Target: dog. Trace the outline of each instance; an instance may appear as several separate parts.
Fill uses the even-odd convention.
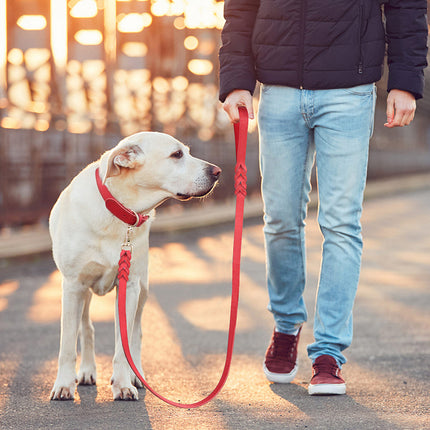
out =
[[[217,166],[191,156],[188,147],[167,134],[154,132],[140,132],[123,139],[117,146],[103,154],[99,160],[89,165],[76,176],[60,195],[51,212],[49,220],[49,229],[53,246],[53,257],[62,277],[62,295],[61,336],[57,376],[50,396],[51,400],[73,400],[77,383],[83,385],[94,385],[97,381],[94,345],[94,329],[88,313],[92,294],[105,295],[116,286],[119,256],[128,225],[113,215],[107,208],[97,185],[96,174],[97,169],[101,181],[121,204],[136,214],[148,214],[148,219],[139,227],[134,228],[132,233],[133,257],[127,287],[127,323],[133,360],[142,375],[141,352],[141,315],[148,292],[148,269],[149,231],[156,207],[169,198],[184,200],[208,195],[215,186],[222,170]],[[138,388],[144,387],[129,367],[122,349],[119,331],[118,313],[116,305],[115,320],[115,351],[113,359],[112,391],[114,400],[138,400]],[[77,335],[80,334],[81,354],[81,366],[76,375]]]

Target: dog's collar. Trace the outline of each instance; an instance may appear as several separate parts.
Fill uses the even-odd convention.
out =
[[[141,226],[144,222],[148,220],[149,216],[145,215],[139,214],[132,210],[127,208],[121,203],[116,199],[114,198],[106,186],[102,182],[99,172],[99,168],[97,168],[95,172],[96,182],[100,193],[105,203],[106,208],[115,216],[122,221],[127,224],[137,227]]]

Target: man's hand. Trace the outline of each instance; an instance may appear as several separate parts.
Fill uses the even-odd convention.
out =
[[[252,97],[251,93],[247,90],[233,90],[227,97],[223,104],[223,108],[228,115],[232,123],[236,123],[239,122],[239,110],[238,108],[242,106],[246,108],[248,112],[249,119],[254,119],[253,105],[252,101]]]
[[[387,122],[383,125],[388,128],[402,127],[411,123],[414,118],[416,107],[415,97],[410,92],[394,89],[389,92],[387,100]]]

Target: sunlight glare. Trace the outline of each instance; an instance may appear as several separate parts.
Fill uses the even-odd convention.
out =
[[[182,316],[192,325],[206,331],[218,331],[227,332],[229,327],[229,315],[231,302],[230,297],[224,297],[216,296],[211,298],[190,300],[181,304],[178,309]],[[241,311],[238,320],[237,331],[245,331],[250,330],[253,326],[253,320],[243,308]]]
[[[0,401],[0,409],[2,412],[2,422],[5,422],[4,418],[4,414],[7,409],[9,405],[13,403],[12,399],[14,382],[16,377],[17,368],[22,365],[21,358],[16,352],[12,354],[10,350],[9,353],[4,359],[3,357],[1,362],[0,383],[1,390]]]
[[[67,39],[67,24],[68,20],[67,13],[67,0],[51,0],[51,39],[50,39],[52,54],[55,65],[59,73],[63,73],[65,70],[67,62],[68,51],[67,50],[68,46]]]
[[[208,263],[195,254],[181,243],[172,242],[165,245],[161,248],[151,248],[150,253],[150,267],[151,279],[155,282],[186,282],[190,284],[197,284],[203,282],[207,282]],[[220,272],[218,276],[224,277],[226,273]]]
[[[6,309],[8,305],[8,297],[11,295],[18,289],[19,285],[18,281],[7,281],[2,284],[0,284],[0,312]]]
[[[30,321],[41,323],[50,323],[59,321],[61,309],[61,273],[57,270],[50,275],[46,283],[41,286],[33,295],[33,302],[28,312],[27,317]]]
[[[93,295],[92,300],[90,307],[90,317],[92,321],[97,322],[110,322],[114,321],[114,316],[116,296],[114,292],[111,292],[103,296]]]

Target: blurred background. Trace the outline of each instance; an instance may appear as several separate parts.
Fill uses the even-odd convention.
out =
[[[146,130],[166,132],[189,144],[194,155],[220,165],[223,169],[221,184],[216,190],[210,204],[233,198],[234,155],[233,130],[218,100],[218,54],[223,18],[223,1],[203,0],[0,0],[0,228],[46,223],[51,207],[61,191],[75,174],[106,150],[112,148],[123,136]],[[426,70],[426,97],[418,103],[418,111],[413,126],[391,131],[382,127],[385,121],[386,77],[378,84],[378,102],[369,166],[369,180],[430,171],[430,73]],[[248,152],[248,186],[250,194],[259,194],[258,150],[256,125],[254,120],[250,125]],[[181,210],[175,204],[169,203],[168,210]],[[259,90],[254,98],[257,107]]]

